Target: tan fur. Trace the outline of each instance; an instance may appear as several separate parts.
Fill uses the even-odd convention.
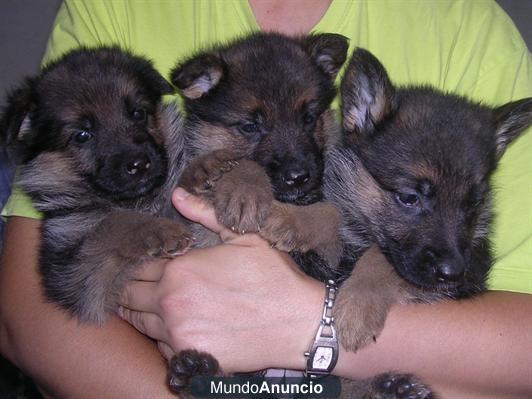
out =
[[[408,285],[395,271],[375,244],[367,250],[357,263],[356,270],[343,284],[338,293],[333,313],[338,327],[338,333],[342,346],[349,351],[355,351],[376,340],[382,330],[389,310],[392,304],[406,302],[410,296],[407,289]]]

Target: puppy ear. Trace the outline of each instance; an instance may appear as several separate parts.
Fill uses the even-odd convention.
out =
[[[33,96],[34,81],[27,79],[24,85],[14,90],[8,95],[7,104],[0,119],[0,128],[2,145],[11,145],[15,143],[24,141],[30,136],[31,128],[31,114],[34,107]]]
[[[328,33],[324,34],[316,34],[310,35],[304,39],[304,47],[321,70],[334,80],[347,57],[348,43],[348,39],[344,36],[337,34]]]
[[[212,53],[208,53],[195,57],[176,67],[171,73],[171,81],[177,88],[181,90],[183,95],[190,100],[198,99],[218,85],[224,73],[224,66],[223,62],[219,56]]]
[[[505,151],[508,145],[515,139],[525,130],[532,125],[532,98],[527,98],[508,103],[493,110],[493,115],[496,127],[495,135],[496,143],[496,153],[497,159],[500,159]]]
[[[372,133],[376,125],[390,115],[395,110],[395,89],[391,82],[385,69],[375,56],[366,50],[359,48],[354,51],[341,84],[342,110],[343,125],[346,132],[364,135]]]
[[[161,75],[157,71],[153,70],[150,75],[149,78],[152,83],[152,87],[162,96],[163,95],[171,94],[175,92],[175,88]]]

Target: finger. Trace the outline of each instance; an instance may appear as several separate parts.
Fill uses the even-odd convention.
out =
[[[188,219],[195,222],[199,223],[208,229],[218,234],[224,234],[224,236],[237,236],[232,232],[223,226],[217,221],[214,209],[210,204],[200,198],[193,195],[181,188],[177,188],[172,195],[172,201],[178,212]]]
[[[143,334],[148,336],[158,341],[167,341],[166,330],[162,319],[154,313],[139,312],[120,306],[117,312],[120,318],[124,320],[130,324]]]
[[[119,299],[119,304],[135,311],[156,313],[160,310],[158,305],[158,301],[156,296],[157,290],[157,283],[141,281],[134,281],[128,284],[127,284]]]
[[[169,361],[173,356],[175,353],[169,345],[162,341],[158,341],[157,343],[158,349],[164,358]]]
[[[164,273],[166,266],[168,262],[168,259],[155,259],[150,261],[143,264],[133,275],[133,280],[143,281],[156,282],[160,281],[161,278]]]

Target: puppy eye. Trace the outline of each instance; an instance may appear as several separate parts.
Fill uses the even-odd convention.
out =
[[[418,195],[417,194],[409,193],[401,193],[397,192],[399,193],[395,193],[395,198],[398,203],[403,206],[408,207],[413,207],[419,204],[420,203],[420,199]]]
[[[93,135],[90,132],[86,131],[80,131],[76,133],[75,132],[74,139],[77,143],[81,144],[85,143],[91,139],[92,139]]]
[[[259,128],[258,124],[254,123],[246,123],[241,125],[240,126],[240,131],[247,135],[250,135],[259,132]]]
[[[142,108],[137,108],[133,110],[132,114],[132,118],[136,121],[144,121],[146,117],[146,111]]]
[[[306,125],[311,125],[315,123],[316,121],[316,116],[312,114],[308,113],[304,115],[303,119],[303,123]]]

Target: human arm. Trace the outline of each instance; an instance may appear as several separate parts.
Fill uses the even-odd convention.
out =
[[[212,353],[227,371],[248,371],[269,367],[304,369],[303,352],[307,350],[317,327],[324,293],[322,285],[298,274],[290,258],[272,249],[256,236],[241,236],[221,246],[195,251],[150,271],[145,281],[131,284],[124,298],[125,304],[131,308],[150,313],[124,312],[124,316],[145,332],[176,350],[192,347]],[[388,371],[410,372],[419,376],[444,398],[511,398],[530,397],[532,390],[530,356],[532,337],[527,333],[532,327],[532,295],[503,292],[490,292],[472,300],[413,305],[394,306],[388,317],[385,327],[377,342],[355,353],[342,352],[334,373],[347,378],[364,378]],[[219,231],[211,211],[192,197],[176,201],[177,208],[189,217]]]
[[[102,327],[80,325],[42,297],[37,266],[37,254],[40,221],[33,219],[12,216],[9,220],[0,270],[0,351],[39,384],[43,390],[54,397],[65,397],[85,398],[103,397],[120,398],[173,397],[165,386],[166,365],[152,342],[125,323],[115,317]]]

